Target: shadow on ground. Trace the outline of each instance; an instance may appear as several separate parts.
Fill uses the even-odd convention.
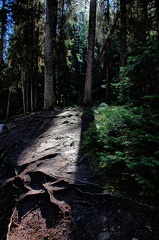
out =
[[[29,114],[25,115],[21,115],[17,116],[9,121],[5,124],[6,126],[4,130],[0,134],[0,227],[0,239],[6,239],[7,228],[8,224],[13,212],[13,210],[16,204],[17,198],[24,192],[26,192],[26,189],[24,189],[21,179],[15,178],[18,173],[16,172],[18,171],[17,164],[22,153],[30,148],[37,140],[44,137],[43,135],[49,128],[54,126],[54,121],[62,110],[58,108],[57,110],[46,112],[46,111]]]
[[[0,136],[1,168],[0,209],[0,239],[13,240],[48,240],[108,240],[141,240],[158,240],[159,232],[159,227],[158,216],[154,211],[143,204],[138,204],[108,193],[103,193],[103,190],[89,171],[88,166],[88,160],[85,155],[90,149],[83,149],[83,134],[94,119],[93,113],[91,109],[69,108],[67,109],[33,114],[18,117],[8,124],[8,132],[4,132]]]

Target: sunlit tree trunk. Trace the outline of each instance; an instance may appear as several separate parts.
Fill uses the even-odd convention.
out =
[[[54,99],[53,82],[53,61],[52,36],[52,32],[51,34],[52,28],[51,23],[52,7],[52,3],[51,5],[52,0],[46,0],[46,15],[45,34],[45,70],[44,89],[44,109],[49,109],[53,107],[54,103]]]
[[[56,77],[56,66],[57,58],[56,47],[56,43],[57,27],[57,18],[58,12],[57,14],[58,10],[58,0],[55,0],[51,3],[53,4],[52,8],[53,12],[52,23],[52,36],[53,52],[53,79],[54,77],[53,86],[54,94],[54,98],[56,98],[56,94],[57,90],[56,91],[57,86]]]
[[[97,3],[96,0],[91,0],[90,3],[90,8],[89,23],[89,27],[88,44],[88,49],[87,64],[86,75],[84,92],[84,96],[83,103],[84,105],[88,105],[92,104],[92,92],[93,78],[93,74],[94,56],[95,38],[96,17],[96,7]]]

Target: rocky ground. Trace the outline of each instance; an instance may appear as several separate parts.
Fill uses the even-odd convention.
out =
[[[6,129],[0,133],[0,163],[1,167],[0,174],[0,239],[15,240],[75,240],[159,240],[159,223],[158,214],[156,208],[152,208],[143,203],[121,197],[104,191],[100,185],[89,172],[86,158],[81,151],[83,131],[86,129],[91,117],[82,117],[83,109],[76,107],[75,108],[59,109],[47,112],[40,112],[27,115],[21,115],[11,119],[6,125]]]

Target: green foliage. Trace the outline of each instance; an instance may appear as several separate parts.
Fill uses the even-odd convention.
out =
[[[122,81],[116,84],[115,87],[117,87],[120,92],[119,97],[119,101],[125,104],[126,103],[130,102],[135,104],[136,105],[141,105],[143,104],[145,95],[152,95],[159,94],[158,89],[158,63],[159,59],[158,57],[159,51],[158,44],[156,44],[156,39],[154,36],[150,36],[150,38],[146,43],[140,42],[137,43],[137,45],[130,49],[127,53],[127,63],[125,67],[121,67],[120,69],[120,73],[119,74],[122,79]]]
[[[159,193],[158,187],[159,175],[159,136],[159,114],[142,108],[129,108],[122,106],[109,106],[105,104],[101,104],[98,108],[94,109],[95,117],[95,121],[90,126],[88,130],[85,134],[85,147],[89,147],[91,154],[89,157],[90,161],[91,169],[95,171],[98,168],[99,175],[102,176],[103,181],[105,181],[107,177],[115,177],[122,179],[125,175],[128,180],[135,181],[141,188],[140,194],[151,195]]]

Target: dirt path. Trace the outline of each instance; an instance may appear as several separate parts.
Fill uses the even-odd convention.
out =
[[[22,116],[13,120],[8,126],[9,130],[0,135],[0,144],[1,162],[3,156],[3,161],[1,174],[0,227],[0,239],[15,240],[42,240],[46,239],[55,240],[76,240],[87,239],[104,240],[108,239],[121,240],[152,240],[159,239],[158,219],[153,210],[107,193],[103,193],[101,188],[90,175],[87,169],[87,159],[81,153],[81,139],[84,123],[81,118],[82,112],[82,108],[69,108],[64,110],[59,110]]]

